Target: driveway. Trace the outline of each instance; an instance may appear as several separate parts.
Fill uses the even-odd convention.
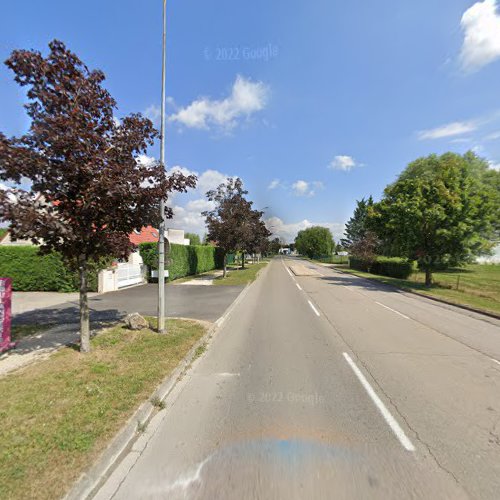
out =
[[[234,300],[243,288],[242,286],[221,286],[215,287],[166,285],[166,314],[170,317],[185,317],[213,322],[217,320]],[[89,299],[89,306],[91,310],[91,320],[93,324],[116,320],[132,312],[153,316],[157,314],[157,284],[146,284],[100,295],[92,294]],[[45,307],[34,308],[27,304],[23,307],[15,304],[16,298],[14,297],[14,311],[13,324],[42,323],[62,324],[75,323],[79,321],[78,296],[74,294],[70,294],[69,300],[63,303],[52,303]],[[41,303],[38,298],[37,305]]]

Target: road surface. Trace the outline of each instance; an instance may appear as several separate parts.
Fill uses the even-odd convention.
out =
[[[418,498],[463,498],[500,499],[500,322],[415,297],[324,267],[302,262],[307,267],[316,269],[316,276],[295,276],[289,269],[297,260],[275,258],[223,322],[207,351],[169,397],[167,407],[160,412],[95,496],[99,499],[215,498],[220,499],[266,498],[374,498],[387,499]]]
[[[175,284],[166,284],[165,291],[166,314],[170,317],[184,317],[213,322],[224,312],[242,290],[244,286],[182,286]],[[157,312],[157,299],[158,289],[157,284],[145,284],[102,294],[91,294],[89,300],[90,316],[91,322],[97,326],[100,322],[115,321],[122,318],[129,313],[138,312],[143,315],[156,316]],[[48,300],[53,301],[46,307],[41,307],[44,299],[42,293],[36,294],[37,300],[31,300],[31,292],[26,293],[17,293],[18,302],[25,300],[26,304],[16,304],[16,313],[13,320],[13,324],[71,324],[79,321],[79,309],[78,294],[71,294],[67,302],[58,301],[54,294],[49,294]],[[64,298],[65,294],[58,294]],[[35,306],[30,302],[35,302]]]

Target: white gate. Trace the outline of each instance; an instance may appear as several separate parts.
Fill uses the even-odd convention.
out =
[[[137,284],[143,283],[142,264],[128,263],[119,263],[116,270],[117,276],[117,285],[118,289],[129,286]]]

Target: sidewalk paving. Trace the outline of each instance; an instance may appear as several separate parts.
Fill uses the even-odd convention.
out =
[[[193,279],[176,284],[178,285],[211,286],[214,280],[215,279],[223,275],[223,270],[218,270],[213,272],[200,275]]]
[[[15,315],[31,311],[42,308],[51,307],[70,302],[78,305],[79,299],[79,293],[77,292],[66,293],[54,292],[18,292],[14,291],[12,297],[12,314]],[[89,292],[89,298],[99,295],[94,292]]]

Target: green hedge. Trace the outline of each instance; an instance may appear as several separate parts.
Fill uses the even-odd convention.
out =
[[[201,273],[215,269],[219,269],[223,267],[223,253],[219,248],[206,245],[188,245],[172,244],[170,247],[170,256],[171,264],[167,267],[169,271],[169,280]],[[157,243],[141,243],[139,247],[140,254],[145,264],[154,269],[157,268]]]
[[[414,262],[400,257],[385,257],[379,256],[372,264],[369,270],[372,274],[375,274],[403,279],[407,279],[411,275],[415,268]],[[349,258],[349,268],[367,272],[368,270],[368,266],[366,262],[361,259],[351,256]]]
[[[50,291],[65,292],[78,291],[79,287],[78,273],[69,269],[57,252],[44,255],[40,255],[36,246],[0,246],[0,277],[10,277],[13,281],[13,291]],[[89,291],[97,291],[98,281],[97,277],[98,271],[98,265],[89,265]]]

